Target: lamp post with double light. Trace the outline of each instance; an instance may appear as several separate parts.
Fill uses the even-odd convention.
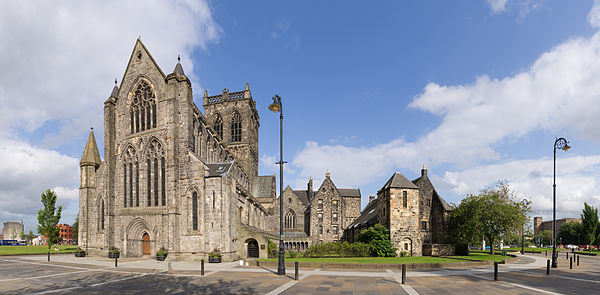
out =
[[[285,275],[284,251],[283,236],[283,199],[282,195],[283,189],[283,164],[287,163],[283,161],[283,144],[282,140],[283,130],[283,116],[282,105],[280,96],[276,94],[273,98],[273,103],[267,108],[275,113],[280,112],[280,161],[276,163],[280,165],[280,178],[279,197],[280,209],[279,213],[280,217],[280,236],[279,245],[278,268],[278,275]]]
[[[552,226],[553,236],[552,240],[553,244],[552,259],[552,268],[557,268],[557,257],[558,253],[556,250],[556,152],[558,148],[562,150],[567,151],[571,148],[568,144],[568,141],[562,137],[555,140],[554,147],[554,168],[553,191],[553,221]]]

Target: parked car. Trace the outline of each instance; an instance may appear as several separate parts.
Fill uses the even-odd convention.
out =
[[[567,249],[573,249],[578,250],[579,248],[579,246],[571,244],[569,244],[565,246]]]

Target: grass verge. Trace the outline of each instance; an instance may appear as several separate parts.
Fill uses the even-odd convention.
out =
[[[455,259],[423,256],[424,257],[354,257],[332,258],[286,258],[286,262],[301,262],[324,263],[340,263],[363,264],[395,264],[418,263],[451,263],[460,262]],[[277,258],[271,258],[269,259],[259,259],[259,261],[277,261]]]
[[[48,252],[48,248],[47,245],[42,245],[38,246],[0,246],[0,255],[15,254],[44,254]],[[76,245],[54,245],[51,249],[51,253],[69,253],[74,252],[78,249]]]
[[[463,259],[479,261],[485,261],[490,260],[498,262],[500,262],[504,260],[512,258],[511,256],[495,255],[491,255],[488,253],[472,253],[468,256],[450,256],[450,257],[459,259]]]

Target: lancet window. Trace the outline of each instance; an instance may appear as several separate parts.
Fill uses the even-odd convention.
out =
[[[147,149],[146,157],[147,175],[146,181],[147,193],[147,206],[153,206],[166,205],[166,197],[165,184],[166,186],[165,175],[166,170],[165,163],[165,156],[164,149],[157,139],[151,141]]]
[[[197,193],[194,191],[192,195],[192,229],[194,230],[198,230],[198,202]]]
[[[131,145],[125,149],[123,160],[123,206],[128,207],[139,206],[139,165],[135,150]]]
[[[295,228],[296,220],[296,216],[293,210],[290,210],[286,213],[285,218],[285,228],[290,229]]]
[[[235,112],[232,118],[231,125],[231,142],[237,142],[241,141],[242,135],[242,122],[240,114],[237,112]]]
[[[134,92],[133,95],[132,103],[129,110],[130,114],[131,134],[135,133],[157,127],[156,126],[156,98],[148,82],[142,81],[138,86]]]
[[[220,115],[218,113],[215,117],[214,122],[214,127],[215,131],[220,139],[224,138],[223,137],[223,121]]]

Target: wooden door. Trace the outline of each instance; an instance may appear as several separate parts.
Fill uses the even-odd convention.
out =
[[[142,239],[142,240],[143,255],[150,255],[150,238],[148,234],[149,233],[144,233]]]
[[[252,239],[253,240],[248,241],[247,249],[248,257],[251,258],[259,258],[259,249],[258,244],[256,240]]]

